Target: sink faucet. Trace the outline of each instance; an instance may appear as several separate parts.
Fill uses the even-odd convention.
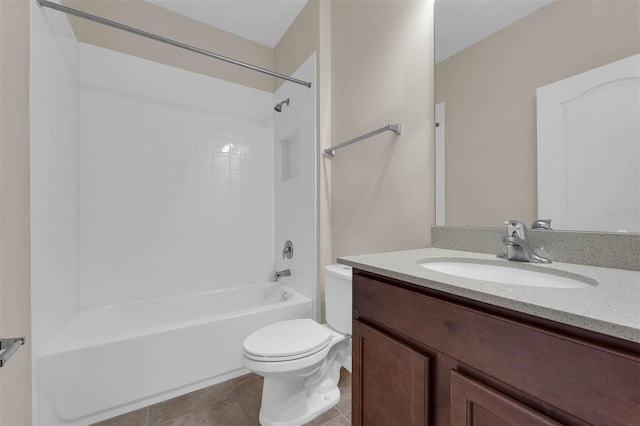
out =
[[[282,277],[286,277],[291,276],[291,271],[288,269],[284,269],[286,270],[279,271],[275,271],[274,276],[275,281],[279,281],[277,280]]]
[[[504,222],[506,226],[507,235],[502,238],[502,242],[505,244],[506,252],[498,255],[499,258],[504,258],[510,260],[538,263],[553,263],[549,258],[540,255],[534,251],[529,244],[526,225],[520,221],[516,220],[510,220]]]

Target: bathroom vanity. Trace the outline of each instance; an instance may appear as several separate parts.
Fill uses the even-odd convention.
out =
[[[591,284],[582,288],[542,288],[504,284],[458,277],[429,270],[420,265],[426,261],[467,258],[479,263],[496,263],[495,256],[430,248],[426,249],[343,258],[339,261],[353,266],[353,420],[356,425],[404,425],[607,424],[636,425],[640,420],[640,272],[566,264],[540,266],[553,274],[588,277]],[[510,262],[507,267],[537,269],[533,266]]]

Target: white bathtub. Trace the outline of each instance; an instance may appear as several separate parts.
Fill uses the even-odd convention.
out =
[[[196,294],[174,296],[81,309],[58,334],[38,358],[38,423],[44,425],[87,424],[102,420],[238,376],[247,372],[241,365],[242,343],[246,336],[264,325],[288,319],[311,317],[312,307],[310,299],[286,287],[273,283],[266,283]]]

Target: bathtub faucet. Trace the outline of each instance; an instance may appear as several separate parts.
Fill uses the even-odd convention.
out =
[[[285,259],[285,257],[289,259],[293,258],[293,246],[291,241],[287,240],[283,249],[282,254],[282,258]]]
[[[277,280],[282,277],[286,277],[291,276],[291,271],[288,269],[284,269],[286,270],[279,271],[275,271],[274,275],[275,281],[279,281]]]

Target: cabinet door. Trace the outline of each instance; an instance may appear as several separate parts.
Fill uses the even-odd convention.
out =
[[[558,425],[560,424],[542,414],[477,381],[464,376],[456,371],[451,371],[451,425],[482,426],[528,425]]]
[[[385,425],[426,425],[429,418],[428,407],[429,359],[425,356],[389,336],[354,319],[353,328],[353,420],[355,425]]]

